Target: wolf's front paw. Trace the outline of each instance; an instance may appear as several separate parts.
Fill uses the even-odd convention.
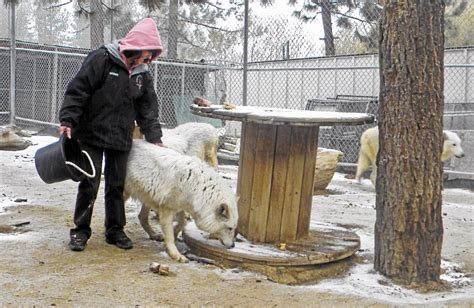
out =
[[[179,253],[176,254],[170,255],[172,259],[173,259],[181,263],[188,263],[189,261],[190,260],[183,255]]]

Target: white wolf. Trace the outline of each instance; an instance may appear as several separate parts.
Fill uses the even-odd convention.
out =
[[[217,155],[217,151],[219,139],[218,130],[211,125],[206,123],[191,122],[189,123],[181,124],[173,129],[167,130],[162,138],[163,143],[168,147],[173,149],[183,154],[192,156],[196,156],[207,162],[213,167],[217,167],[218,163]],[[138,127],[135,127],[134,134],[134,139],[143,139],[143,135],[140,131]]]
[[[236,197],[234,193],[214,169],[204,162],[195,157],[183,155],[171,149],[156,146],[145,141],[134,141],[128,160],[127,173],[125,184],[125,195],[139,200],[143,205],[154,210],[159,214],[161,227],[167,252],[171,258],[181,262],[186,262],[187,258],[178,251],[175,244],[175,232],[179,232],[184,226],[186,222],[183,215],[178,215],[178,229],[173,231],[173,218],[175,214],[186,212],[190,214],[199,229],[210,233],[217,237],[225,247],[230,248],[234,247],[234,235],[238,220],[238,213]]]
[[[205,161],[210,165],[217,168],[218,162],[217,158],[218,138],[218,130],[212,125],[205,123],[198,123],[192,122],[177,126],[176,128],[166,131],[162,139],[163,143],[168,147],[186,155],[195,156]]]
[[[166,131],[162,139],[165,146],[178,152],[190,156],[195,156],[206,162],[212,167],[217,168],[218,164],[217,156],[218,138],[218,130],[210,124],[192,122],[177,126],[176,128]],[[160,241],[164,239],[161,234],[154,231],[149,222],[149,218],[150,208],[143,204],[139,216],[139,220],[141,225],[151,239]],[[177,232],[178,234],[180,227],[187,218],[185,213],[177,213],[177,214],[178,225]]]
[[[375,126],[366,130],[362,135],[360,140],[361,144],[359,154],[357,169],[355,179],[360,182],[362,174],[371,166],[372,170],[370,177],[371,181],[375,186],[376,176],[376,159],[379,148],[379,131],[377,126]],[[464,153],[461,144],[461,140],[457,134],[451,131],[444,130],[443,135],[444,140],[443,147],[443,151],[440,160],[445,161],[455,156],[458,158],[464,157]]]

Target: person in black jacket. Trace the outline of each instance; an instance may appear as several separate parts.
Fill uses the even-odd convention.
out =
[[[104,175],[105,179],[105,241],[123,249],[131,249],[134,245],[123,230],[126,223],[123,194],[127,160],[132,143],[132,134],[136,122],[148,142],[163,146],[161,139],[162,133],[158,117],[157,99],[148,65],[153,60],[159,56],[162,51],[162,44],[155,22],[150,18],[145,18],[136,24],[125,37],[117,42],[103,46],[89,53],[77,74],[69,84],[66,90],[63,104],[59,114],[60,125],[59,132],[77,139],[92,158],[96,170],[102,170],[102,161],[105,157]],[[97,196],[102,172],[97,172],[95,178],[86,178],[79,183],[74,215],[75,228],[71,229],[69,247],[72,251],[83,251],[91,234],[91,221],[94,203]]]

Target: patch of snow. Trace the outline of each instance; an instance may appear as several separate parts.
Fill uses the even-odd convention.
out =
[[[346,295],[353,294],[358,296],[381,300],[395,304],[425,304],[429,302],[431,304],[454,299],[465,299],[467,290],[457,289],[447,292],[421,293],[393,284],[390,280],[375,271],[372,263],[367,263],[354,266],[344,278],[324,280],[317,284],[312,286],[305,286],[301,288],[310,288],[316,290],[337,293]],[[462,280],[464,285],[472,286],[472,282],[465,277],[460,278],[451,278],[451,283],[458,282]],[[441,278],[445,280],[444,276],[448,276],[453,277],[449,268],[457,266],[444,261],[441,267],[449,265],[445,269],[448,273]]]
[[[310,228],[317,228],[319,232],[321,229],[321,232],[330,232],[333,230],[347,231],[347,229],[346,228],[338,227],[333,224],[321,222],[311,221],[310,224]],[[326,228],[327,230],[327,231],[325,230]]]
[[[461,272],[461,265],[443,260],[442,259],[441,266],[441,267],[444,271],[444,273],[439,277],[443,280],[450,283],[455,286],[460,286],[467,285],[471,284],[472,280],[468,277],[467,278],[466,274]]]
[[[0,233],[0,242],[4,241],[19,242],[29,242],[41,237],[42,235],[37,232],[29,231],[27,232],[22,232],[4,233]]]

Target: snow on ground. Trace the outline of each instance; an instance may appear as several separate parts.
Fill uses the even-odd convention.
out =
[[[0,167],[4,165],[8,160],[14,159],[15,163],[19,169],[23,168],[27,164],[33,162],[34,165],[34,157],[36,150],[42,147],[57,141],[59,138],[48,136],[33,136],[30,140],[32,141],[33,145],[21,151],[0,151]],[[22,196],[14,199],[10,198],[0,191],[0,215],[4,210],[5,208],[19,203]],[[16,175],[14,174],[8,174],[3,171],[1,173],[1,177],[11,177]],[[3,182],[0,178],[0,187],[3,186]]]
[[[421,304],[434,303],[438,304],[448,300],[471,298],[474,304],[474,283],[471,277],[473,269],[467,269],[468,273],[463,272],[463,264],[442,260],[442,272],[441,279],[453,287],[452,291],[423,294],[396,285],[373,269],[374,238],[373,229],[375,221],[375,191],[370,179],[365,179],[359,184],[352,180],[346,179],[344,174],[336,173],[331,183],[328,187],[329,195],[325,196],[313,196],[312,224],[321,223],[322,215],[318,215],[322,208],[325,212],[329,208],[328,214],[324,219],[334,227],[330,222],[336,206],[340,214],[346,215],[336,223],[351,229],[357,233],[361,239],[360,254],[369,258],[364,263],[354,266],[344,278],[330,279],[324,280],[314,285],[295,287],[299,288],[308,288],[320,291],[331,292],[342,294],[350,294],[379,300],[395,304]],[[464,189],[446,189],[443,193],[444,200],[443,205],[443,212],[460,211],[465,213],[463,221],[470,231],[465,236],[471,252],[473,251],[474,220],[474,192]],[[220,166],[219,170],[223,177],[228,180],[235,190],[238,168],[234,166]],[[358,216],[347,213],[343,209],[348,209],[358,212]],[[358,220],[359,216],[365,216],[365,220]],[[446,221],[445,227],[452,228]],[[453,240],[445,237],[445,242]],[[228,270],[225,275],[230,275]]]
[[[462,189],[444,189],[443,194],[443,209],[445,233],[444,238],[442,267],[444,272],[441,278],[453,287],[449,292],[421,293],[395,285],[388,279],[374,271],[372,262],[374,250],[373,228],[375,220],[375,192],[369,180],[365,180],[360,184],[345,178],[343,174],[336,173],[328,189],[328,195],[313,196],[312,223],[319,222],[347,228],[357,233],[361,239],[361,246],[359,253],[364,262],[356,265],[342,278],[327,279],[311,285],[289,287],[291,288],[311,290],[358,296],[395,304],[441,304],[446,301],[458,299],[474,303],[474,283],[470,276],[474,273],[473,254],[474,215],[473,208],[474,192]],[[34,155],[37,149],[56,141],[56,137],[42,136],[32,136],[33,145],[21,152],[0,151],[0,165],[13,164],[23,172],[7,174],[2,172],[1,177],[14,177],[24,173],[28,167],[30,176],[36,176],[34,168]],[[18,205],[24,197],[27,204],[36,198],[24,191],[6,195],[4,181],[0,179],[0,215],[4,215],[7,207]],[[235,191],[238,171],[236,166],[220,166],[219,172]],[[212,269],[222,276],[222,281],[237,280],[252,274],[233,269]],[[37,231],[17,234],[0,233],[0,241],[7,240],[27,241],[41,235]],[[186,266],[199,267],[190,264]]]

